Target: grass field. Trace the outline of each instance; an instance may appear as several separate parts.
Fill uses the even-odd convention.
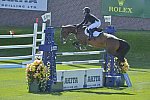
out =
[[[150,45],[150,31],[118,31],[117,36],[126,40],[130,43],[131,47],[131,49],[128,54],[127,57],[131,68],[128,72],[129,75],[133,86],[130,88],[125,87],[115,88],[100,88],[86,89],[67,91],[48,94],[38,94],[28,93],[27,85],[26,84],[26,77],[25,70],[24,68],[18,69],[20,68],[12,69],[0,69],[0,100],[110,100],[114,99],[119,100],[149,100],[150,96],[150,62],[149,64],[150,59],[149,54],[150,56],[150,51],[149,53],[150,48],[149,43]],[[89,68],[97,68],[100,66],[96,65],[73,65],[67,66],[57,65],[57,69],[60,70],[65,69],[65,70]],[[65,45],[61,45],[59,41],[56,41],[59,46],[59,51],[77,51],[71,46],[71,42]],[[6,55],[5,56],[13,55],[12,54],[12,53],[17,55],[18,52],[22,54],[27,54],[29,50],[23,50],[19,51],[16,53],[14,49],[10,51],[0,51],[0,56]],[[8,44],[13,43],[18,43],[20,41],[19,43],[25,43],[31,41],[31,39],[27,40],[0,40],[0,45]],[[22,29],[18,28],[20,29],[15,29],[15,30],[17,34],[24,33],[32,33],[32,29]],[[0,33],[5,33],[11,29],[6,28],[2,29],[4,30],[0,29]],[[58,40],[59,34],[59,30],[57,30],[55,39]],[[84,59],[89,58],[92,56],[87,56],[89,57],[80,57]],[[75,57],[71,59],[80,59],[77,57]],[[89,48],[90,50],[92,49],[93,51],[93,48]],[[59,59],[63,59],[65,58],[61,58]],[[67,58],[65,59],[69,59],[71,58]],[[13,61],[16,62],[18,61]]]
[[[150,96],[150,70],[146,69],[130,69],[132,70],[127,73],[129,74],[132,81],[133,87],[129,88],[125,87],[119,88],[103,88],[87,89],[75,90],[49,94],[38,94],[28,93],[28,91],[25,78],[25,69],[0,69],[0,100],[109,100],[113,99],[122,100],[149,100]],[[61,67],[63,66],[58,66]]]

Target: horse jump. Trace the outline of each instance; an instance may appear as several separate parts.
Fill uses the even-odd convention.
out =
[[[128,52],[130,48],[130,46],[127,42],[127,41],[124,40],[117,37],[113,35],[109,34],[103,32],[103,33],[99,35],[101,36],[96,37],[95,40],[93,39],[89,41],[87,38],[89,37],[84,34],[84,29],[82,28],[76,28],[76,25],[65,25],[67,26],[62,26],[60,37],[63,44],[67,42],[68,39],[70,34],[74,34],[76,38],[76,40],[79,44],[78,47],[81,43],[81,45],[90,45],[96,48],[103,48],[110,54],[118,58],[118,60],[120,67],[125,66],[125,67],[129,67],[127,63],[127,59],[126,61],[125,57]]]
[[[24,64],[29,63],[35,60],[36,52],[38,48],[37,47],[37,42],[41,42],[41,44],[44,44],[44,38],[45,34],[43,34],[46,27],[46,23],[43,23],[42,26],[42,31],[40,32],[37,31],[38,27],[38,23],[34,23],[34,29],[33,34],[29,34],[15,35],[16,34],[12,35],[0,35],[1,40],[2,39],[4,39],[8,38],[6,39],[17,38],[26,38],[30,37],[28,38],[33,38],[33,42],[32,44],[20,45],[10,45],[0,46],[1,51],[2,50],[11,49],[9,50],[14,49],[28,48],[32,48],[31,55],[18,56],[4,57],[0,57],[0,61],[16,60],[23,59],[31,59],[33,60],[26,62],[21,63],[23,64],[13,64],[11,63],[7,64],[9,63],[5,64],[0,64],[0,68],[17,68],[15,67],[19,68],[17,67],[21,68],[24,67]],[[37,35],[40,34],[42,35],[42,38],[41,39],[37,39]]]

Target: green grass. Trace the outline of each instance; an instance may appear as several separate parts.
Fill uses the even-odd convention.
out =
[[[26,78],[25,70],[24,68],[20,69],[0,69],[0,100],[53,100],[110,100],[114,99],[119,100],[149,100],[150,96],[150,65],[149,60],[150,62],[150,51],[149,53],[150,48],[149,43],[150,45],[150,31],[117,31],[117,36],[124,39],[128,41],[131,46],[131,49],[128,54],[127,57],[131,68],[128,73],[132,82],[133,87],[129,88],[125,87],[117,88],[104,88],[84,89],[76,90],[60,92],[56,93],[46,94],[38,94],[28,93],[28,91],[26,83]],[[66,43],[68,44],[62,45],[60,44],[59,37],[60,29],[56,30],[55,38],[56,42],[57,43],[59,48],[59,52],[62,51],[77,51],[71,44],[71,42]],[[57,65],[57,70],[69,70],[76,69],[93,68],[97,67],[98,69],[99,65],[66,65],[68,66]],[[15,40],[17,39],[4,40],[0,39],[0,45],[5,45],[21,43],[20,44],[28,43],[32,43],[32,39],[25,39]],[[20,28],[0,28],[0,33],[4,34],[8,34],[7,32],[12,29],[15,30],[16,34],[28,33],[32,33],[32,29],[24,28],[26,29]],[[29,49],[21,49],[20,51],[12,50],[4,51],[0,51],[0,56],[9,56],[14,54],[16,55],[29,53]],[[86,59],[90,59],[94,58],[95,59],[99,58],[99,54],[98,56],[82,56],[80,57],[76,56],[72,56],[67,58],[63,57],[63,58],[59,57],[60,61],[65,59],[66,60],[70,59],[73,60]],[[6,61],[9,62],[22,62],[22,60],[16,61]],[[91,48],[88,49],[92,50],[96,50],[97,49]],[[1,61],[0,63],[5,63]]]
[[[102,88],[86,89],[76,90],[60,92],[49,94],[38,94],[28,93],[28,91],[25,78],[25,69],[0,69],[0,100],[100,100],[98,99],[105,100],[109,100],[113,99],[122,100],[149,100],[150,94],[150,76],[150,70],[148,69],[131,69],[128,74],[129,74],[132,81],[133,87],[129,88],[125,87],[119,88]],[[58,69],[62,69],[63,66],[59,66]],[[72,68],[70,67],[72,66],[68,66],[68,69]],[[90,67],[92,66],[87,66]]]

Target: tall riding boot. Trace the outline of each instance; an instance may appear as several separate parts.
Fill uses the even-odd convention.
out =
[[[91,29],[89,29],[89,39],[87,40],[91,40],[93,37],[93,30]]]

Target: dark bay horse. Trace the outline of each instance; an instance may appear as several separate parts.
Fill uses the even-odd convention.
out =
[[[84,29],[82,28],[77,28],[76,25],[65,25],[67,26],[62,26],[60,37],[63,43],[65,43],[66,42],[68,37],[70,34],[74,34],[78,42],[83,45],[90,45],[96,48],[103,48],[110,54],[116,57],[117,57],[119,62],[125,62],[125,57],[128,52],[130,48],[129,44],[124,40],[117,37],[113,35],[105,33],[101,33],[98,37],[95,37],[95,39],[88,40],[88,36],[84,34]]]

